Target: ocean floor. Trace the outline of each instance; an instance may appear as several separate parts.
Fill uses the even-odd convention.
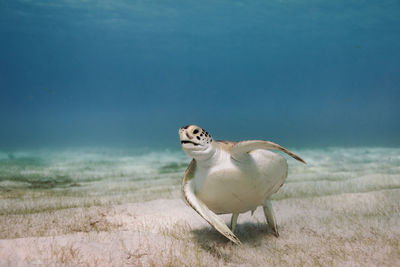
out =
[[[283,187],[274,195],[272,204],[277,218],[280,236],[276,238],[266,224],[261,208],[257,209],[253,216],[248,212],[239,216],[236,234],[243,243],[240,247],[232,244],[214,230],[182,200],[180,189],[181,180],[186,167],[190,161],[182,151],[167,151],[100,149],[77,149],[0,152],[0,266],[125,266],[226,266],[305,265],[364,266],[369,265],[400,266],[400,149],[364,147],[363,148],[291,149],[308,162],[307,166],[287,157],[289,165],[289,176]],[[226,222],[230,221],[230,215],[222,215]]]

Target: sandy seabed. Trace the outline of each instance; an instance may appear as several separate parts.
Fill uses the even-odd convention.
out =
[[[180,151],[146,151],[137,152],[102,149],[81,149],[57,151],[25,151],[0,153],[0,266],[267,266],[271,265],[288,266],[400,266],[400,149],[374,148],[329,148],[293,150],[309,163],[305,166],[289,159],[289,176],[285,184],[273,198],[273,205],[277,219],[280,236],[276,238],[266,224],[261,208],[257,209],[253,216],[248,212],[239,216],[236,234],[243,244],[238,246],[231,243],[213,229],[182,200],[180,192],[180,180],[189,161]],[[228,224],[231,216],[223,215]]]

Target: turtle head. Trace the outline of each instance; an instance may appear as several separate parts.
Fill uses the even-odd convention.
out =
[[[206,131],[200,127],[195,125],[188,125],[179,129],[180,143],[181,141],[182,148],[187,155],[192,158],[199,160],[204,160],[210,158],[215,152],[215,148],[213,145],[213,140],[210,134]]]

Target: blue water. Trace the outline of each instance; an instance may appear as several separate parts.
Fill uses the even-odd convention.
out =
[[[194,123],[204,127],[218,139],[268,139],[289,147],[354,146],[400,146],[400,2],[396,0],[370,1],[349,0],[277,1],[177,1],[103,1],[1,0],[0,5],[0,149],[14,149],[56,147],[103,146],[179,148],[177,129],[183,125]]]

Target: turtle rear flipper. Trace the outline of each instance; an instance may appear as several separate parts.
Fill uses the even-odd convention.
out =
[[[263,209],[266,220],[269,226],[270,227],[271,227],[276,237],[279,237],[278,229],[276,221],[274,212],[272,206],[271,201],[268,199],[267,198],[263,204]]]

